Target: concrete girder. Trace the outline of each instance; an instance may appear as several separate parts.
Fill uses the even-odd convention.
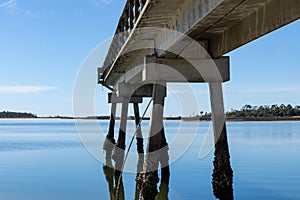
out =
[[[186,60],[182,58],[176,58],[172,59],[164,58],[158,58],[155,56],[145,56],[144,61],[144,65],[140,65],[130,70],[121,77],[119,83],[116,84],[115,88],[118,96],[130,95],[136,96],[137,94],[133,95],[134,91],[138,92],[142,90],[148,90],[146,97],[150,97],[150,92],[152,89],[146,86],[137,90],[140,87],[147,83],[152,83],[157,81],[174,82],[207,82],[216,81],[225,82],[230,80],[229,57],[224,56],[218,59],[190,59]],[[121,90],[125,91],[127,92],[121,92],[121,95],[117,92],[119,92],[121,87],[125,88]],[[123,84],[125,83],[129,85]]]
[[[153,89],[153,84],[142,84],[141,82],[137,83],[125,83],[121,82],[116,85],[115,89],[117,97],[152,97]]]
[[[222,57],[218,59],[191,59],[187,60],[179,58],[171,59],[161,58],[157,58],[154,56],[147,56],[145,62],[142,79],[143,82],[155,82],[159,81],[172,82],[193,82],[197,83],[202,82],[225,82],[230,80],[229,69],[229,57]]]
[[[123,97],[119,97],[114,93],[108,93],[108,103],[122,103],[123,101]],[[129,102],[130,103],[143,103],[143,101],[142,97],[138,96],[131,96]]]

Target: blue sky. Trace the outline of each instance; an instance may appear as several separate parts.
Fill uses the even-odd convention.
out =
[[[40,116],[57,115],[72,115],[72,99],[74,83],[81,65],[90,52],[100,43],[114,34],[119,17],[123,8],[124,0],[86,0],[76,1],[66,0],[62,1],[54,0],[50,1],[30,0],[0,0],[0,110],[23,111],[35,113]],[[231,81],[225,84],[224,90],[225,94],[226,109],[239,108],[245,104],[262,105],[289,103],[293,105],[300,104],[300,82],[299,78],[300,66],[299,60],[300,52],[300,21],[297,21],[262,38],[240,48],[230,53],[231,59]],[[109,107],[106,101],[106,90],[99,86],[96,91],[97,109],[97,114],[105,115],[109,114]],[[197,114],[192,107],[182,113],[171,94],[166,103],[166,115],[186,115]],[[199,99],[200,109],[206,111],[210,111],[206,84],[193,85]]]

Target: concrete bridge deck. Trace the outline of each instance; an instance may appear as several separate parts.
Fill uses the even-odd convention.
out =
[[[158,49],[163,49],[161,45],[166,46],[165,38],[159,30],[152,27],[174,30],[184,34],[199,42],[207,50],[211,57],[217,58],[243,45],[300,18],[300,0],[189,0],[185,1],[179,0],[142,0],[140,5],[138,0],[127,0],[116,31],[116,35],[112,42],[99,77],[99,82],[109,85],[114,86],[123,73],[142,62],[144,56],[151,53],[151,50],[142,47],[146,46]],[[175,36],[175,41],[168,41],[169,49],[174,48],[178,51],[183,51],[188,45],[184,39]],[[157,57],[165,57],[167,58],[175,56],[164,51],[158,53]],[[148,30],[140,34],[138,29],[148,28]],[[126,52],[126,48],[140,50],[132,52]],[[173,38],[169,34],[168,38]]]

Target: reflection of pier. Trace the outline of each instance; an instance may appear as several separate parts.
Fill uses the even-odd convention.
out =
[[[115,176],[114,169],[106,165],[103,168],[104,175],[105,175],[108,186],[110,196],[110,200],[115,200],[120,199],[118,200],[123,200],[125,199],[125,195],[123,181],[124,180],[120,179],[121,181],[119,185],[119,189],[118,186],[119,176]],[[170,174],[168,170],[162,170],[161,173],[161,179],[159,187],[155,197],[156,199],[157,200],[166,200],[168,199]],[[137,180],[134,198],[135,200],[139,200],[140,198],[141,190],[138,177],[139,177],[139,173],[137,173]],[[117,192],[119,196],[117,198]],[[119,190],[119,192],[116,191]]]
[[[157,170],[148,172],[143,171],[144,161],[144,154],[142,146],[143,140],[141,137],[137,137],[137,147],[139,154],[137,166],[136,180],[135,195],[134,195],[136,200],[141,199],[152,199],[163,200],[168,199],[169,186],[170,172],[168,162],[169,157],[168,154],[168,145],[165,136],[164,129],[162,129],[160,134],[163,139],[161,141],[161,146],[164,150],[159,152],[159,157],[156,161],[156,163],[152,162],[151,164],[157,165],[160,163],[162,167],[161,170],[161,179],[159,188],[157,190],[157,184],[159,183],[158,172]],[[113,167],[112,159],[110,158],[112,154],[111,148],[108,148],[107,143],[105,143],[104,147],[106,151],[106,162],[103,171],[105,175],[109,190],[111,200],[125,200],[124,188],[123,183],[122,172],[115,167]],[[140,131],[140,127],[137,125],[137,131]],[[144,182],[144,179],[149,179],[150,178],[151,180]],[[122,161],[115,160],[117,164]],[[138,112],[135,112],[136,116],[138,115]],[[155,156],[158,156],[156,153]],[[136,123],[139,124],[140,122]]]
[[[212,186],[215,197],[221,200],[233,200],[233,172],[231,168],[230,161],[230,157],[227,139],[226,129],[223,129],[218,141],[215,145],[215,155],[213,163],[214,167],[212,177]],[[161,185],[157,186],[158,181],[157,170],[154,174],[155,179],[152,186],[145,186],[143,182],[144,179],[147,178],[145,173],[142,172],[144,160],[144,154],[140,153],[138,159],[136,177],[136,184],[134,198],[135,200],[139,200],[142,196],[144,199],[148,199],[165,200],[169,199],[169,190],[170,172],[169,167],[166,163],[162,163],[163,167],[161,170],[161,177],[160,184]],[[109,190],[111,200],[115,200],[117,199],[124,200],[125,196],[123,180],[119,173],[115,173],[112,162],[111,157],[109,159],[110,151],[106,151],[106,155],[107,157],[105,166],[103,167],[103,171],[105,175]],[[168,152],[166,147],[165,151],[161,152],[160,162],[168,162]],[[166,143],[161,143],[166,145]],[[149,187],[151,190],[150,192]]]
[[[300,0],[294,0],[217,0],[213,1],[205,0],[201,1],[197,0],[184,1],[180,0],[127,0],[113,39],[102,67],[98,69],[98,82],[112,91],[109,95],[109,101],[112,105],[110,127],[104,147],[108,161],[112,157],[115,162],[115,176],[121,176],[125,155],[126,126],[128,114],[128,103],[134,103],[136,119],[138,119],[138,103],[142,103],[143,98],[151,97],[153,102],[149,128],[147,148],[145,158],[141,156],[139,163],[144,163],[143,172],[138,176],[142,179],[141,190],[141,199],[154,199],[157,193],[156,186],[158,179],[157,171],[160,164],[164,172],[169,173],[167,156],[168,146],[165,139],[163,125],[163,110],[167,84],[174,82],[184,83],[188,82],[199,83],[208,83],[210,94],[215,143],[216,143],[213,182],[215,196],[219,198],[231,199],[232,195],[232,174],[229,162],[229,154],[226,136],[226,129],[222,87],[222,83],[230,80],[229,63],[229,58],[223,55],[245,44],[300,18]],[[119,133],[116,143],[114,139],[114,122],[117,102],[122,104]],[[139,130],[137,130],[138,153],[143,154],[143,141]],[[139,164],[138,169],[143,168]],[[221,169],[226,169],[223,173]]]

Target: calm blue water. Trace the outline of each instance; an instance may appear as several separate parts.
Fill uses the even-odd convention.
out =
[[[80,140],[73,121],[40,121],[28,120],[24,121],[0,120],[0,199],[13,200],[68,199],[72,200],[81,199],[87,200],[91,199],[109,199],[108,185],[103,170],[103,165],[87,152]],[[228,122],[227,126],[229,147],[231,156],[231,165],[234,175],[233,179],[234,199],[300,199],[299,189],[300,185],[300,122]],[[179,125],[186,134],[197,129],[197,134],[192,144],[187,150],[184,155],[171,165],[171,172],[168,199],[215,199],[211,184],[213,168],[213,150],[204,159],[199,158],[200,147],[211,123],[205,122],[165,122],[167,138],[170,142],[175,138]],[[135,174],[127,173],[123,177],[126,199],[133,199],[135,190]],[[98,122],[105,132],[108,127],[108,121]],[[129,131],[133,126],[133,122],[129,122]],[[87,126],[92,122],[82,122]],[[144,123],[145,130],[148,124]]]

